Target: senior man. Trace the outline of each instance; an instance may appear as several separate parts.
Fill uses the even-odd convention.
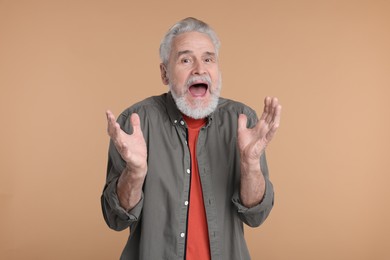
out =
[[[258,119],[254,110],[243,104],[220,97],[221,85],[221,76],[218,63],[218,52],[220,44],[216,34],[207,24],[194,18],[187,18],[178,22],[167,32],[160,46],[161,62],[160,66],[162,83],[169,86],[169,92],[158,96],[150,97],[128,108],[117,119],[107,110],[108,132],[110,139],[106,184],[101,199],[104,218],[110,228],[119,231],[130,227],[130,234],[120,259],[174,260],[178,259],[197,260],[214,259],[228,260],[250,259],[244,236],[243,223],[253,227],[259,226],[268,216],[273,206],[274,195],[265,157],[265,150],[279,126],[281,110],[277,98],[265,97],[263,115]]]

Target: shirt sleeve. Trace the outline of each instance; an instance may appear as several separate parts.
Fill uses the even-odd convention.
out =
[[[120,206],[119,199],[117,193],[117,183],[120,176],[125,167],[125,163],[116,149],[112,141],[110,141],[108,159],[106,183],[103,190],[103,194],[101,196],[101,202],[104,219],[109,227],[117,231],[121,231],[129,227],[133,231],[140,219],[142,211],[144,199],[143,191],[140,200],[134,208],[129,211]],[[121,114],[118,118],[118,122],[125,131],[128,132],[132,131],[131,126],[129,126],[128,113],[126,114]]]
[[[239,198],[239,192],[236,192],[233,196],[232,201],[236,209],[240,219],[249,226],[253,227],[257,227],[261,225],[265,221],[272,209],[274,202],[274,195],[272,183],[268,180],[266,180],[266,188],[264,196],[261,202],[257,205],[253,207],[249,208],[245,207],[241,202]]]
[[[116,189],[118,177],[106,184],[101,197],[101,201],[103,214],[105,220],[108,226],[112,229],[119,231],[123,230],[129,227],[133,229],[139,220],[142,212],[144,198],[144,194],[142,192],[140,200],[134,208],[127,212],[122,206],[121,208],[118,197],[116,192],[117,188]]]
[[[260,203],[254,207],[248,208],[243,205],[240,200],[239,189],[237,186],[232,198],[232,201],[237,211],[239,217],[243,222],[249,226],[254,227],[260,226],[266,219],[270,213],[273,207],[274,203],[274,192],[272,183],[269,179],[269,175],[265,152],[264,152],[259,161],[261,168],[265,181],[265,192],[263,197]],[[253,127],[257,122],[257,116],[254,110],[249,109],[243,111],[248,117],[248,127]]]

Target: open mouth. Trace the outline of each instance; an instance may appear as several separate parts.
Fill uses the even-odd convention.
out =
[[[189,87],[189,92],[193,95],[191,96],[198,97],[204,97],[207,92],[208,88],[208,84],[204,83],[195,83]]]

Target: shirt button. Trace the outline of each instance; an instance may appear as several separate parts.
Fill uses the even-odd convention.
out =
[[[186,171],[189,175],[191,171],[190,170],[190,169],[187,169]]]
[[[177,122],[177,120],[174,120],[175,125]]]
[[[180,124],[183,125],[184,125],[184,121],[180,121]]]
[[[188,201],[186,201],[183,203],[187,206],[188,205]]]
[[[180,235],[183,239],[185,235],[185,233],[182,233]]]

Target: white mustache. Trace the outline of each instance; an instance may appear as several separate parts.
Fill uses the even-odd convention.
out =
[[[193,76],[189,78],[186,82],[186,87],[187,89],[192,85],[197,82],[207,83],[207,84],[210,88],[211,84],[211,78],[207,75],[204,75],[200,76]]]

